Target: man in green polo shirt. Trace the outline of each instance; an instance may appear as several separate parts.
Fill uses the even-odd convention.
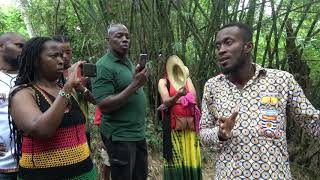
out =
[[[145,117],[146,101],[142,86],[147,79],[148,74],[147,69],[142,69],[138,64],[136,68],[127,56],[130,41],[128,29],[123,24],[112,24],[108,29],[107,39],[109,47],[109,51],[96,63],[97,67],[97,77],[93,79],[92,83],[93,93],[96,99],[98,105],[102,113],[100,128],[102,139],[106,147],[110,159],[111,169],[111,175],[113,180],[143,180],[147,179],[147,173],[148,169],[147,162],[147,147],[145,137]]]

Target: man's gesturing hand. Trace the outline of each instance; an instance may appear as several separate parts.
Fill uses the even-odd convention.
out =
[[[233,128],[234,127],[236,118],[239,113],[237,112],[235,112],[228,118],[223,117],[219,118],[219,121],[220,123],[218,135],[219,139],[220,140],[224,141],[229,139],[231,136],[231,131]]]

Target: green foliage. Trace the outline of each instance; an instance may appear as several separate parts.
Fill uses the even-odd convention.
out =
[[[8,32],[16,32],[21,34],[26,37],[28,36],[25,25],[24,26],[23,18],[20,13],[16,8],[9,6],[5,6],[7,7],[0,7],[0,31],[1,33]]]
[[[153,120],[149,118],[147,121],[147,126],[146,137],[148,145],[152,150],[158,152],[162,152],[162,130],[160,125],[154,124],[154,122]]]

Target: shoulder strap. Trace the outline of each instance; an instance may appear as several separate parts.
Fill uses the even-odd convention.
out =
[[[41,105],[40,98],[48,99],[50,97],[46,98],[45,97],[43,93],[45,92],[43,92],[33,85],[30,86],[31,88],[34,92],[35,100],[38,106],[43,113],[45,110],[46,109],[42,109],[43,107]],[[50,103],[48,100],[48,103],[47,108],[50,107]]]

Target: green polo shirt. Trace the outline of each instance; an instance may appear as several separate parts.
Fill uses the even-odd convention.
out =
[[[146,101],[144,92],[142,86],[134,93],[129,97],[127,103],[120,107],[119,109],[107,114],[102,115],[101,119],[100,130],[103,135],[108,138],[111,136],[113,141],[137,141],[145,139],[145,117]],[[108,97],[108,96],[117,94],[124,90],[132,81],[132,76],[134,72],[135,67],[129,59],[122,60],[112,55],[113,53],[109,52],[96,62],[97,70],[97,76],[92,81],[92,85],[93,93],[97,102],[98,102]]]

